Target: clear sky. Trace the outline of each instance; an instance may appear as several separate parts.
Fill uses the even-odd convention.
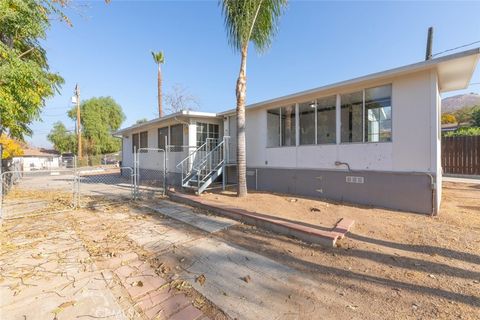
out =
[[[49,146],[46,136],[55,121],[63,121],[69,129],[74,129],[74,123],[66,115],[75,84],[79,82],[82,100],[96,96],[111,96],[121,105],[127,118],[123,127],[133,124],[138,119],[156,117],[156,67],[150,54],[151,50],[164,50],[166,62],[163,66],[164,92],[169,91],[174,84],[181,84],[200,102],[200,111],[215,112],[233,108],[235,104],[235,84],[239,66],[239,57],[228,45],[220,9],[217,1],[127,1],[113,0],[108,6],[101,1],[76,3],[76,8],[67,11],[74,24],[72,28],[58,22],[54,23],[45,42],[51,69],[64,77],[65,81],[60,93],[48,101],[42,115],[43,121],[33,124],[34,135],[29,141],[36,146]],[[432,25],[435,29],[433,53],[480,40],[480,1],[464,2],[353,2],[292,1],[281,20],[279,31],[269,51],[259,56],[251,46],[247,69],[247,103],[252,103],[424,60],[427,28]],[[480,72],[477,68],[471,83],[480,83]],[[480,92],[480,85],[472,85],[466,92]],[[476,44],[463,50],[480,46]]]

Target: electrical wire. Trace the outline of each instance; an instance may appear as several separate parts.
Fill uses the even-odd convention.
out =
[[[433,54],[432,57],[434,57],[441,54],[452,51],[462,48],[470,46],[474,44],[480,43],[480,39],[479,41],[477,41],[463,45],[453,48],[449,49]]]

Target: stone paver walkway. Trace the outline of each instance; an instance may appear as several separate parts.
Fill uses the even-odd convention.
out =
[[[176,243],[194,239],[185,232],[181,233],[173,227],[172,222],[164,224],[156,224],[153,218],[145,235],[142,227],[147,217],[145,213],[132,214],[126,213],[111,213],[107,210],[102,212],[81,211],[3,221],[1,236],[0,267],[0,319],[80,319],[84,318],[119,319],[172,319],[193,320],[208,319],[195,303],[194,296],[181,290],[181,286],[190,287],[185,281],[179,278],[171,279],[152,265],[147,252],[130,239],[136,239],[150,249],[160,252],[169,249]],[[125,229],[128,224],[135,232],[128,238]],[[152,243],[147,240],[154,239]]]

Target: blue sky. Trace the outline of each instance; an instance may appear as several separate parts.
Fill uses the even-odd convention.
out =
[[[29,141],[36,146],[48,147],[47,135],[55,121],[63,121],[70,130],[75,125],[66,115],[75,84],[80,83],[82,100],[96,96],[111,96],[121,105],[127,118],[123,126],[127,126],[142,118],[150,119],[156,117],[156,67],[150,54],[151,50],[163,50],[167,59],[163,68],[164,92],[168,92],[174,84],[180,84],[200,102],[200,111],[216,112],[235,107],[235,83],[239,66],[239,58],[228,45],[218,1],[125,1],[113,0],[108,6],[101,1],[76,3],[75,7],[66,11],[75,24],[72,28],[56,21],[49,31],[45,44],[52,70],[61,74],[65,81],[60,93],[48,101],[42,115],[43,121],[33,124],[34,135]],[[327,84],[424,60],[427,28],[433,25],[435,29],[433,53],[480,40],[480,2],[357,2],[291,1],[280,23],[279,31],[269,51],[259,56],[251,47],[247,69],[247,103],[252,103]],[[480,83],[480,72],[478,67],[471,82]],[[466,92],[480,92],[480,85],[472,85]]]

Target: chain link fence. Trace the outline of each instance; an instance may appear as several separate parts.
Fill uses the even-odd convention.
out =
[[[75,192],[76,180],[75,168],[54,167],[48,170],[34,170],[30,171],[20,170],[12,170],[4,172],[0,175],[0,217],[5,218],[12,218],[30,215],[40,214],[50,212],[57,212],[74,209],[76,206],[76,196]]]
[[[167,176],[167,159],[165,150],[158,148],[140,148],[134,152],[134,180],[135,190],[134,195],[136,199],[147,198],[149,199],[165,195],[166,182]]]
[[[74,157],[62,157],[55,166],[51,166],[43,170],[22,167],[21,162],[9,163],[9,166],[4,166],[4,172],[0,174],[0,218],[6,219],[35,214],[53,213],[85,207],[90,207],[100,204],[106,204],[110,202],[129,201],[136,199],[157,198],[164,195],[167,183],[167,154],[164,149],[148,148],[143,148],[134,153],[134,167],[120,167],[120,161],[113,155],[102,155],[99,165],[76,166],[81,163],[92,161],[83,159],[79,161]],[[182,156],[183,152],[179,152],[178,157]]]

